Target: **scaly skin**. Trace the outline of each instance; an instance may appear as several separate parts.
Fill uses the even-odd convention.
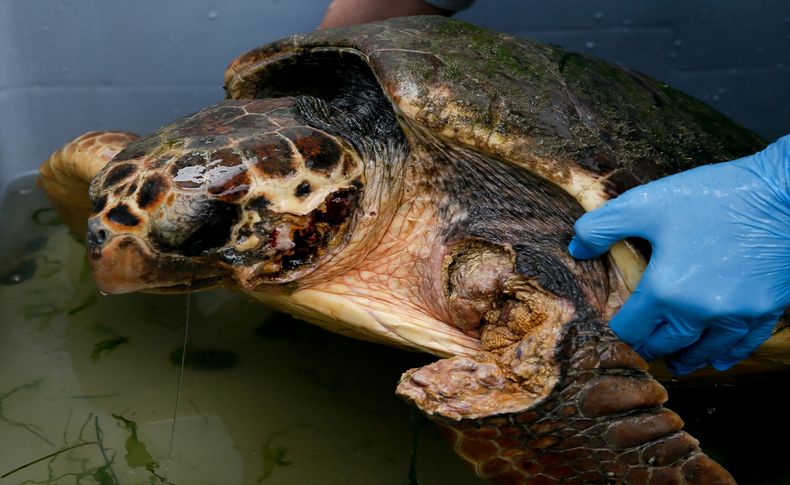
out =
[[[501,484],[561,484],[626,483],[636,485],[659,484],[731,484],[735,481],[723,468],[701,452],[696,440],[681,430],[683,423],[679,416],[660,405],[667,400],[667,392],[648,374],[646,363],[626,345],[615,338],[602,321],[573,322],[562,329],[559,344],[540,358],[557,362],[559,377],[550,394],[535,400],[516,412],[498,413],[496,408],[519,391],[511,389],[498,389],[492,382],[509,382],[502,374],[514,370],[492,365],[484,359],[454,357],[405,373],[398,387],[398,394],[427,412],[439,425],[455,450],[482,478]],[[525,337],[522,351],[526,353],[536,344]],[[478,407],[490,399],[483,412]]]

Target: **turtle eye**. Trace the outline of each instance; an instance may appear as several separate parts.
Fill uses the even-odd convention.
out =
[[[237,223],[240,217],[240,210],[237,205],[213,201],[205,212],[204,218],[202,218],[202,224],[176,249],[181,253],[187,256],[194,256],[226,244],[230,238],[233,226]]]
[[[159,250],[166,253],[176,253],[186,256],[197,256],[226,244],[230,238],[233,226],[240,220],[241,211],[238,205],[213,199],[202,198],[198,200],[192,199],[184,200],[163,220],[157,221],[151,231],[150,238],[153,245]]]

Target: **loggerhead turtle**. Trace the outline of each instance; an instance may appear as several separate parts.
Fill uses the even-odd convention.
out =
[[[439,17],[411,17],[295,36],[245,53],[230,64],[224,77],[228,99],[162,128],[142,139],[125,132],[93,132],[78,138],[53,155],[41,168],[43,186],[73,229],[87,232],[88,254],[97,283],[107,294],[136,291],[179,292],[221,286],[236,288],[272,306],[329,329],[358,338],[432,353],[446,358],[404,374],[396,391],[434,419],[444,430],[458,453],[484,478],[503,483],[734,483],[730,474],[703,453],[676,414],[662,407],[667,392],[648,372],[648,365],[605,326],[638,280],[646,252],[638,245],[619,244],[605,259],[575,261],[565,251],[577,217],[632,186],[701,164],[735,158],[759,150],[764,142],[705,105],[644,75],[592,58]],[[787,365],[787,332],[778,330],[751,361]]]

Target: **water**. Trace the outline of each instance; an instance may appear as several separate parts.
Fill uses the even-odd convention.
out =
[[[150,484],[165,476],[176,397],[187,301],[186,295],[100,295],[84,263],[84,249],[60,224],[31,178],[10,186],[0,212],[0,475],[46,457],[0,480],[0,484],[37,483],[66,484]],[[192,294],[186,365],[167,478],[174,484],[410,484],[412,466],[421,485],[480,483],[452,452],[433,426],[393,395],[397,380],[403,370],[426,364],[430,357],[343,338],[268,310],[226,290]],[[741,484],[790,484],[790,475],[784,464],[790,427],[785,396],[790,382],[786,375],[713,385],[669,383],[670,407],[684,418],[687,430],[700,440],[704,449],[732,472]]]
[[[165,472],[177,387],[186,308],[186,295],[100,295],[84,263],[84,249],[59,222],[29,178],[9,187],[0,215],[0,476],[28,463],[53,455],[1,479],[0,483],[157,484]],[[403,370],[428,363],[429,357],[341,337],[281,315],[225,290],[192,294],[186,365],[167,480],[175,484],[409,483],[413,464],[420,484],[479,484],[434,427],[393,394],[398,378]]]

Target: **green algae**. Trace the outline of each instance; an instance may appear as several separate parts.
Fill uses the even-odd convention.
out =
[[[43,480],[26,480],[19,483],[23,484],[36,484],[57,485],[63,483],[64,478],[73,478],[75,484],[83,483],[83,480],[90,478],[102,485],[121,485],[112,467],[115,455],[115,451],[104,446],[102,430],[97,417],[90,413],[85,420],[80,429],[77,437],[78,443],[68,444],[67,435],[71,420],[71,413],[63,432],[64,445],[55,451],[30,461],[2,474],[0,478],[5,478],[39,463],[49,460],[47,464],[48,477]],[[79,459],[67,458],[67,460],[81,462],[82,472],[68,472],[56,475],[52,465],[60,456],[90,445],[98,446],[103,463],[97,466],[89,467],[87,458]],[[95,438],[90,440],[85,438],[86,429],[92,420]]]
[[[19,471],[48,459],[54,458],[63,453],[85,446],[96,444],[96,442],[86,442],[62,448],[54,452],[39,458],[31,461],[25,464],[11,470],[1,475],[0,474],[0,478],[5,478]],[[36,481],[31,483],[37,483]]]
[[[137,432],[138,427],[136,422],[128,419],[118,414],[113,413],[111,417],[115,418],[118,424],[130,433],[125,442],[126,455],[123,457],[130,468],[144,468],[161,483],[168,483],[164,477],[156,472],[160,465],[147,450],[146,446],[139,438]]]
[[[21,315],[27,320],[42,320],[42,323],[47,323],[54,317],[62,313],[62,309],[50,302],[46,302],[44,303],[37,303],[25,305],[21,309]]]
[[[37,257],[37,260],[41,262],[38,266],[37,276],[41,278],[48,278],[57,274],[61,272],[63,265],[61,261],[54,259],[49,258],[46,256],[42,255]]]
[[[96,293],[93,293],[84,300],[76,306],[69,310],[68,309],[67,315],[72,316],[77,314],[83,311],[92,306],[97,302],[98,298]]]
[[[128,337],[116,337],[110,339],[104,340],[96,343],[90,355],[91,360],[95,363],[102,357],[113,351],[119,346],[123,344],[129,344],[130,340]]]
[[[274,440],[281,437],[296,426],[292,426],[281,430],[275,431],[269,434],[261,447],[261,456],[262,472],[255,482],[260,483],[270,478],[278,467],[292,466],[293,462],[286,459],[288,451],[286,447],[279,445],[274,445]]]
[[[37,390],[43,381],[43,379],[38,379],[21,385],[20,385],[6,392],[0,394],[0,421],[14,427],[19,427],[24,429],[38,438],[51,446],[55,446],[44,434],[44,430],[35,424],[22,422],[13,420],[4,415],[4,402],[14,395],[23,391]]]

